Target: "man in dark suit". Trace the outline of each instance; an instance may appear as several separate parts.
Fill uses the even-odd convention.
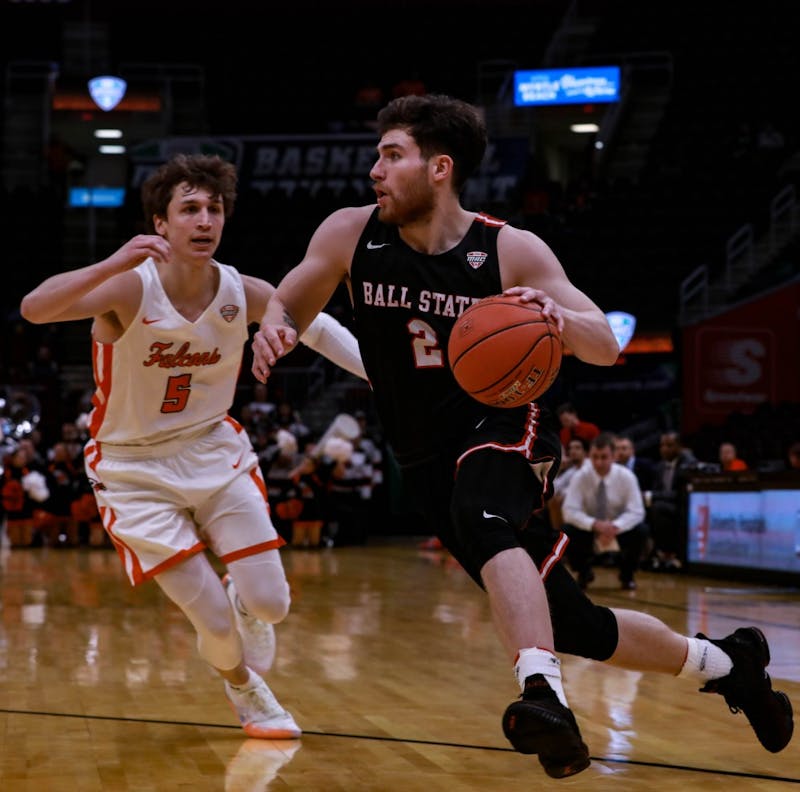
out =
[[[654,462],[649,459],[637,456],[635,446],[631,436],[624,434],[618,434],[615,439],[614,448],[614,461],[626,467],[634,473],[639,483],[640,488],[643,493],[653,489],[653,478]]]
[[[686,539],[686,486],[690,473],[699,467],[699,462],[691,450],[684,447],[678,432],[668,431],[661,435],[659,447],[660,459],[653,467],[652,489],[643,493],[654,546],[650,567],[664,571],[676,571],[681,569]]]

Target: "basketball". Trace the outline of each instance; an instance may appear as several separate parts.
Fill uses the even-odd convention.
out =
[[[550,388],[559,373],[562,355],[562,343],[558,329],[554,321],[543,316],[539,305],[535,303],[522,303],[517,296],[494,295],[483,299],[470,306],[456,321],[448,341],[448,355],[450,367],[458,384],[475,399],[490,406],[509,408],[524,405],[538,398]]]

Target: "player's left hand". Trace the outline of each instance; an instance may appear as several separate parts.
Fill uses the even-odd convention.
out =
[[[262,323],[254,335],[252,345],[253,356],[252,373],[258,381],[265,383],[278,359],[287,354],[296,346],[298,337],[297,332],[293,327],[284,324],[278,325]]]

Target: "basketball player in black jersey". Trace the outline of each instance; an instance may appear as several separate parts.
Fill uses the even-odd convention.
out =
[[[794,726],[789,698],[773,689],[764,669],[770,658],[765,638],[756,627],[740,628],[725,639],[686,638],[647,614],[594,606],[560,561],[567,539],[544,531],[531,517],[551,494],[561,454],[556,421],[535,403],[515,409],[490,408],[472,399],[455,383],[446,358],[447,341],[455,319],[474,301],[501,291],[538,304],[557,324],[567,347],[586,363],[611,366],[620,352],[603,312],[569,280],[552,250],[539,237],[485,214],[464,210],[458,196],[465,182],[482,162],[487,141],[481,117],[473,106],[447,96],[427,95],[396,98],[379,113],[377,159],[371,171],[378,204],[337,210],[323,221],[312,237],[303,261],[286,276],[271,300],[253,343],[253,374],[262,382],[343,282],[349,288],[360,349],[385,434],[401,468],[406,490],[445,545],[488,595],[493,618],[523,694],[507,708],[502,720],[504,732],[517,751],[537,755],[546,772],[555,778],[573,775],[590,765],[589,753],[565,698],[556,650],[639,670],[658,671],[702,681],[704,691],[721,693],[732,708],[744,710],[762,745],[774,752],[788,744]]]

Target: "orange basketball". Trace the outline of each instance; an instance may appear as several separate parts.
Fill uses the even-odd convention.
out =
[[[448,356],[451,369],[459,385],[475,399],[487,405],[509,408],[527,404],[543,394],[553,383],[559,373],[562,355],[562,342],[555,322],[543,316],[537,303],[521,303],[516,296],[495,295],[482,299],[468,308],[457,320],[451,333],[448,345]]]

